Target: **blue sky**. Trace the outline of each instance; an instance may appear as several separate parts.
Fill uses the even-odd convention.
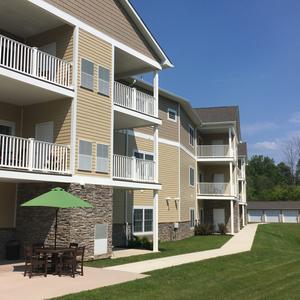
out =
[[[171,0],[131,0],[134,6],[162,47],[175,65],[174,69],[163,71],[160,76],[160,86],[184,97],[190,100],[194,107],[233,105],[239,105],[242,125],[242,134],[243,140],[247,141],[250,154],[261,154],[268,155],[279,161],[283,159],[282,145],[286,139],[296,135],[300,135],[300,0],[294,0]]]

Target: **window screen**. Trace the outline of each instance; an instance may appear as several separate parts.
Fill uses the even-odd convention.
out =
[[[94,64],[91,62],[85,59],[82,59],[81,62],[81,86],[90,90],[93,90],[94,74]]]
[[[87,171],[91,171],[92,169],[92,143],[90,142],[85,141],[81,140],[79,143],[79,170]]]
[[[176,111],[172,109],[168,109],[168,119],[174,121],[176,121]]]
[[[195,225],[195,216],[194,209],[190,209],[190,226],[192,229]]]
[[[145,209],[144,212],[144,232],[152,232],[153,230],[153,210],[151,209]]]
[[[191,186],[195,186],[194,185],[195,178],[194,169],[190,167],[189,171],[190,175],[189,173],[190,184]]]
[[[193,129],[190,125],[189,129],[189,133],[190,137],[189,135],[189,141],[190,145],[194,146],[194,127]]]
[[[99,172],[108,173],[109,171],[109,166],[108,149],[108,145],[101,144],[97,144],[97,150],[96,167],[96,171]]]
[[[136,232],[143,232],[143,209],[134,209],[134,219],[133,224],[134,222],[133,226],[134,225],[133,231]]]
[[[103,95],[109,96],[110,94],[110,70],[103,67],[99,66],[98,71],[98,92]]]

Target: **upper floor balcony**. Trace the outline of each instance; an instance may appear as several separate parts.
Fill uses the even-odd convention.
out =
[[[69,166],[70,160],[70,150],[69,146],[40,141],[30,138],[30,139],[8,135],[0,134],[0,169],[12,171],[25,171],[37,173],[49,174],[70,175],[70,170]]]
[[[200,161],[232,161],[234,158],[234,154],[233,148],[228,145],[218,145],[214,144],[212,145],[198,145],[197,148],[197,160]]]
[[[207,199],[231,199],[235,197],[234,192],[231,191],[231,187],[229,182],[198,182],[197,185],[197,194],[198,198]]]
[[[113,157],[113,178],[115,179],[128,181],[143,182],[154,183],[156,182],[155,177],[155,162],[150,160],[140,159],[133,157],[126,156],[114,154]]]
[[[42,80],[65,88],[71,89],[73,88],[72,73],[72,63],[66,61],[39,50],[34,47],[30,47],[24,44],[4,36],[0,34],[0,66],[16,72]]]
[[[140,91],[136,89],[119,82],[114,82],[114,101],[115,123],[115,129],[124,129],[129,128],[144,127],[161,124],[161,120],[158,119],[158,104],[154,96],[148,94]]]

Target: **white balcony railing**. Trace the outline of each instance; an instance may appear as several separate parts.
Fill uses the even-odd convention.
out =
[[[229,145],[198,145],[197,148],[197,156],[205,158],[206,157],[228,157],[230,156],[230,152]]]
[[[212,183],[206,182],[201,182],[197,184],[197,194],[200,195],[230,195],[230,187],[229,183],[225,183],[211,182]]]
[[[41,51],[36,48],[31,47],[1,35],[0,36],[0,66],[16,71],[23,74],[27,75],[67,88],[72,88],[72,63],[66,61]]]
[[[155,182],[155,164],[153,161],[138,159],[134,157],[130,157],[119,155],[113,154],[113,177],[117,179],[128,180],[132,181]]]
[[[0,134],[0,168],[18,169],[50,173],[65,174],[69,174],[69,147],[67,146],[38,141],[33,139],[28,139]]]
[[[114,82],[114,103],[123,107],[134,110],[141,113],[152,116],[157,117],[156,106],[156,99],[152,96],[125,85],[118,82]]]

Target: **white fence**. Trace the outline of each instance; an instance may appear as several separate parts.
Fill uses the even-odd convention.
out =
[[[156,101],[154,97],[145,93],[139,91],[134,88],[132,88],[118,82],[114,82],[114,103],[121,106],[152,116],[157,116],[156,107]]]
[[[119,179],[136,181],[155,182],[155,164],[153,161],[138,159],[134,157],[130,157],[114,154],[113,157],[113,177]]]
[[[230,156],[229,145],[198,145],[197,148],[197,156],[200,157],[226,157]]]
[[[32,171],[37,171],[51,173],[65,174],[69,173],[69,147],[67,146],[38,141],[33,139],[28,139],[0,134],[0,168],[21,169]]]
[[[229,183],[225,183],[211,182],[212,183],[205,182],[201,182],[197,184],[197,194],[200,195],[229,195],[230,193],[230,187]]]
[[[0,66],[34,77],[63,87],[72,88],[72,63],[63,60],[41,51],[36,48],[31,47],[1,35],[0,36]]]

